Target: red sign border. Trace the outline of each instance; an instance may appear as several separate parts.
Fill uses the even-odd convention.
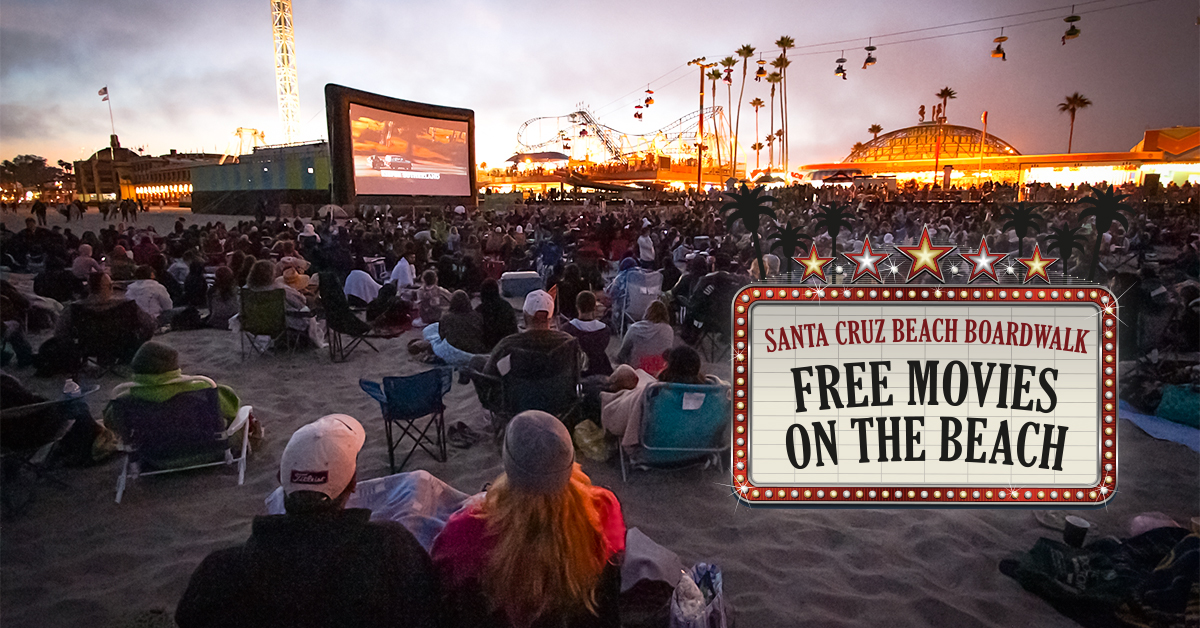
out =
[[[734,298],[732,318],[732,425],[731,435],[733,488],[738,498],[754,505],[843,505],[1004,506],[1097,506],[1108,502],[1117,491],[1117,342],[1119,326],[1116,319],[1117,300],[1109,290],[1100,286],[1027,286],[863,285],[836,285],[752,284],[739,291]],[[1040,488],[932,486],[814,486],[758,487],[749,482],[749,447],[747,439],[749,389],[745,347],[750,329],[747,313],[754,303],[812,302],[816,300],[833,303],[861,302],[916,303],[982,303],[1093,304],[1098,306],[1103,332],[1100,336],[1101,362],[1099,399],[1101,414],[1100,480],[1092,488]]]

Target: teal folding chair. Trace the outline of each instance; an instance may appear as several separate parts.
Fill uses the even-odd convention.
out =
[[[623,446],[618,448],[620,457],[623,481],[628,481],[628,468],[633,467],[677,467],[692,462],[720,462],[720,455],[729,449],[727,434],[730,418],[730,386],[710,376],[708,384],[698,385],[671,383],[654,383],[647,386],[643,394],[643,415],[640,430],[638,448],[628,453]]]

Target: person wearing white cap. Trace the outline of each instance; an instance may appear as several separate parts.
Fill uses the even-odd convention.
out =
[[[554,298],[542,289],[527,293],[522,310],[525,322],[525,331],[509,335],[499,341],[488,356],[475,356],[470,364],[471,370],[479,371],[492,378],[497,379],[508,373],[508,357],[517,349],[549,355],[565,343],[575,343],[578,352],[577,343],[571,335],[551,327],[555,308]],[[476,377],[475,382],[480,401],[487,409],[493,409],[497,402],[499,387],[495,382]]]
[[[431,554],[447,600],[446,607],[452,626],[618,626],[619,618],[620,565],[624,556],[626,530],[619,502],[609,490],[595,486],[574,460],[574,450],[569,432],[559,419],[544,412],[533,410],[520,413],[507,425],[502,453],[504,473],[492,483],[483,500],[473,500],[452,516],[432,545]]]
[[[174,619],[181,628],[217,627],[372,626],[441,626],[438,585],[429,556],[406,528],[392,521],[370,521],[370,510],[343,508],[356,486],[356,459],[366,437],[363,428],[353,417],[332,413],[295,431],[282,454],[279,477],[284,492],[286,514],[255,517],[249,540],[241,546],[212,553],[199,565],[178,605]]]

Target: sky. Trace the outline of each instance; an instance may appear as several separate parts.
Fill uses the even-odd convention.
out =
[[[569,114],[584,102],[604,123],[621,131],[645,134],[697,109],[698,71],[685,63],[698,56],[715,62],[744,44],[754,45],[768,61],[778,54],[773,42],[785,34],[797,41],[788,75],[790,164],[840,162],[855,142],[871,139],[866,127],[878,123],[887,131],[916,124],[919,105],[933,106],[936,92],[947,85],[959,94],[947,107],[948,122],[978,127],[981,112],[989,111],[989,131],[1026,154],[1066,152],[1069,117],[1056,109],[1066,96],[1079,91],[1094,103],[1077,115],[1074,152],[1127,151],[1151,128],[1200,125],[1200,31],[1197,0],[1097,0],[1076,4],[1082,36],[1061,44],[1071,6],[1051,0],[889,0],[714,2],[531,0],[442,0],[437,2],[293,0],[300,97],[300,140],[327,138],[323,85],[334,83],[403,99],[475,110],[477,160],[497,164],[516,152],[517,129],[528,119]],[[33,153],[54,161],[83,159],[109,143],[109,111],[96,92],[107,85],[121,145],[156,154],[177,150],[223,152],[239,126],[264,130],[268,144],[283,142],[276,97],[269,0],[0,0],[0,159]],[[1007,62],[989,57],[1001,26],[1005,26]],[[649,86],[656,103],[639,122],[632,114]],[[868,37],[875,37],[877,65],[861,70]],[[768,98],[766,84],[749,80],[744,99]],[[744,139],[752,135],[754,111],[743,105],[741,127]],[[845,49],[847,81],[833,76],[834,62]],[[726,88],[718,83],[718,105],[727,103]],[[1045,8],[1051,11],[995,19]],[[764,107],[760,129],[769,126]]]

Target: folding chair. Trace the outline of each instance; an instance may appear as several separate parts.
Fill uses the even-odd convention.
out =
[[[247,345],[260,355],[265,354],[271,343],[285,337],[287,332],[286,295],[282,288],[265,291],[255,291],[244,287],[240,292],[240,307],[239,320],[241,328],[241,353],[243,361],[248,354]],[[267,346],[259,349],[256,336],[266,336],[271,339]]]
[[[238,463],[238,486],[244,483],[247,456],[250,450],[249,437],[252,406],[242,406],[234,422],[227,427],[220,413],[218,392],[216,387],[180,393],[163,402],[156,402],[124,396],[115,398],[110,402],[115,429],[122,442],[123,462],[116,489],[116,502],[120,504],[128,481],[139,477]],[[238,446],[239,453],[235,458],[229,440],[240,430],[242,434]]]
[[[419,446],[439,463],[447,461],[446,434],[443,397],[452,388],[453,368],[439,367],[412,376],[383,378],[382,384],[360,378],[360,386],[364,392],[380,403],[388,445],[389,464],[392,473],[396,473],[395,450],[406,436],[413,440],[413,445],[399,466],[401,470]],[[401,432],[393,439],[393,424]],[[422,427],[417,421],[424,417],[429,417]]]
[[[24,470],[31,471],[36,481],[46,479],[61,487],[69,486],[50,472],[46,462],[54,449],[70,429],[74,422],[88,415],[86,404],[80,396],[41,402],[8,408],[0,412],[0,494],[0,505],[5,518],[18,515],[29,501],[18,503],[14,489]],[[83,395],[91,394],[100,388],[93,384]],[[83,408],[71,408],[77,403]],[[29,499],[33,496],[31,488]]]
[[[662,293],[662,273],[658,271],[631,270],[628,275],[626,281],[624,302],[621,307],[620,332],[622,337],[630,324],[642,320],[648,307],[653,301],[658,300]]]
[[[730,387],[710,376],[708,384],[696,385],[669,383],[654,383],[647,386],[643,394],[643,414],[639,436],[639,446],[634,452],[626,452],[624,447],[618,447],[623,481],[628,481],[628,467],[676,466],[693,461],[720,462],[720,454],[730,447],[726,439],[730,416]]]
[[[326,326],[326,338],[332,362],[344,362],[348,357],[360,344],[364,344],[377,353],[378,349],[371,343],[369,339],[388,339],[397,337],[401,334],[395,332],[383,333],[374,332],[369,324],[358,318],[348,301],[334,274],[330,272],[320,274],[319,292],[324,310]],[[346,344],[341,336],[348,336],[352,339]]]

